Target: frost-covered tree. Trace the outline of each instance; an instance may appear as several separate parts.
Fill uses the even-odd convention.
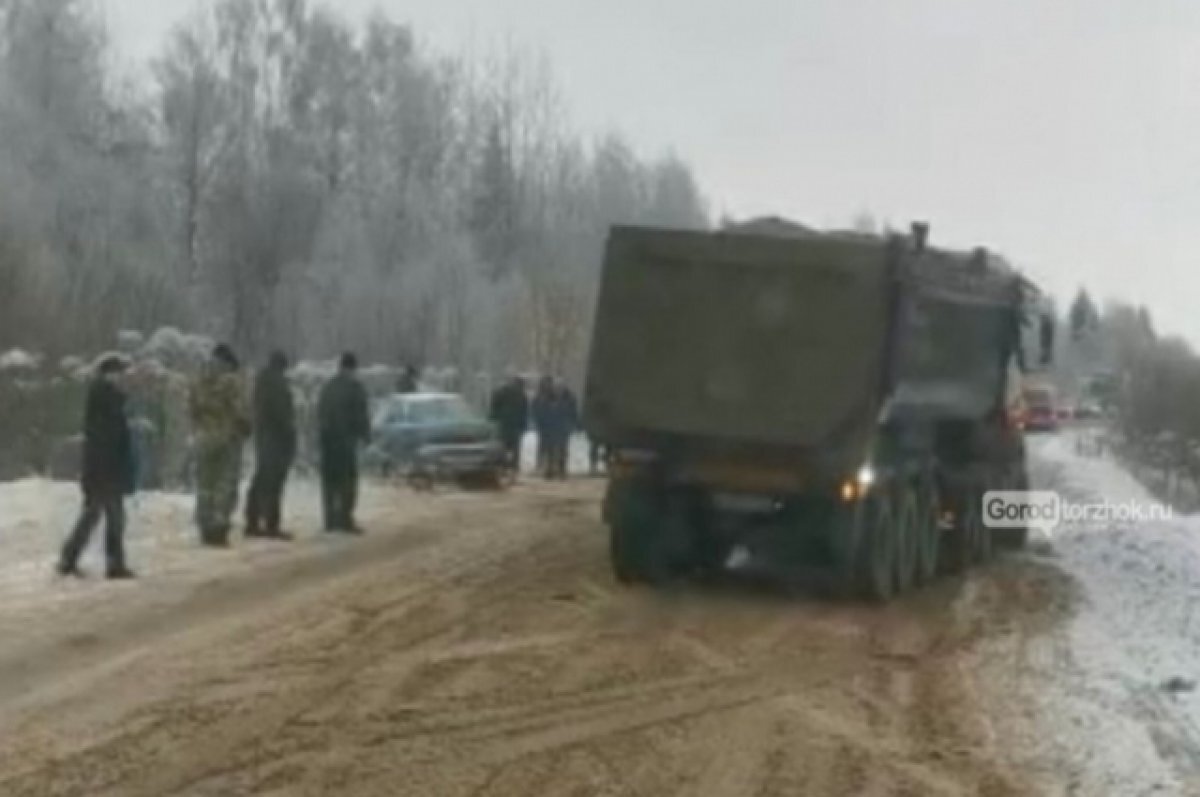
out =
[[[0,277],[12,289],[0,294],[0,344],[18,342],[55,351],[112,336],[124,323],[150,325],[183,312],[163,265],[166,250],[165,227],[153,140],[152,119],[141,102],[124,91],[108,73],[107,43],[92,3],[75,0],[8,0],[0,4],[0,183],[5,187],[0,196]]]
[[[1081,288],[1073,302],[1069,311],[1069,326],[1072,340],[1077,342],[1094,333],[1099,325],[1099,313],[1094,303],[1086,290]]]
[[[112,339],[117,329],[169,325],[232,341],[251,355],[276,345],[320,357],[351,347],[376,360],[449,363],[461,369],[539,368],[578,376],[582,364],[606,232],[613,222],[700,228],[708,223],[705,202],[687,165],[675,155],[647,161],[617,135],[586,136],[572,130],[545,60],[507,53],[480,61],[433,56],[418,45],[413,30],[378,13],[355,27],[333,8],[298,0],[197,0],[193,14],[172,32],[153,63],[149,94],[124,90],[110,74],[107,43],[89,0],[0,0],[0,229],[0,347],[87,348]]]

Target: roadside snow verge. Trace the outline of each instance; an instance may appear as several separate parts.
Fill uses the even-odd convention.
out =
[[[1200,675],[1200,516],[1181,517],[1137,523],[1106,523],[1063,527],[1053,532],[1049,541],[1058,565],[1082,587],[1084,600],[1068,631],[1070,657],[1081,679],[1068,690],[1080,710],[1063,732],[1076,737],[1080,750],[1095,766],[1136,776],[1138,787],[1128,781],[1107,784],[1111,794],[1144,793],[1198,793],[1176,783],[1165,768],[1194,786],[1200,779],[1200,696],[1193,688]],[[1037,488],[1055,490],[1071,502],[1153,505],[1157,500],[1116,462],[1107,458],[1078,456],[1070,432],[1034,441],[1031,453],[1032,481]],[[1081,716],[1092,716],[1095,722],[1081,721]]]

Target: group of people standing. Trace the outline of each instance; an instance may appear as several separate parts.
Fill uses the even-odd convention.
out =
[[[294,400],[287,373],[289,364],[285,354],[275,351],[255,378],[252,392],[247,395],[239,361],[230,346],[217,345],[189,392],[188,407],[192,428],[196,489],[195,521],[203,546],[221,548],[229,547],[241,475],[243,450],[248,439],[254,438],[255,470],[245,501],[245,532],[248,537],[287,540],[292,536],[282,528],[282,506],[286,482],[296,456],[298,432]],[[133,440],[126,412],[127,395],[122,384],[129,363],[115,354],[101,360],[86,398],[81,483],[84,503],[79,519],[62,549],[58,565],[59,574],[79,576],[79,557],[102,518],[105,522],[105,549],[109,579],[133,578],[124,552],[125,498],[134,492],[137,479]],[[349,352],[340,358],[337,374],[320,389],[317,416],[324,531],[359,535],[362,531],[354,519],[358,488],[357,449],[370,441],[368,393],[357,376],[358,359]]]
[[[531,425],[537,435],[537,470],[546,480],[566,479],[570,437],[581,428],[578,402],[573,392],[563,380],[547,376],[540,380],[532,398],[529,397],[525,380],[519,376],[514,376],[491,395],[490,419],[496,424],[513,470],[519,472],[521,467],[521,442]],[[598,447],[593,445],[592,468],[594,472],[598,465]]]
[[[228,548],[239,497],[244,447],[249,439],[254,443],[255,469],[244,503],[245,536],[286,541],[292,537],[282,526],[282,508],[286,484],[297,454],[298,422],[285,353],[273,352],[247,392],[240,362],[230,345],[217,344],[188,392],[188,412],[191,424],[196,497],[194,518],[202,546]],[[84,503],[78,521],[61,549],[57,570],[64,576],[79,576],[78,559],[103,518],[108,578],[133,579],[124,551],[125,498],[135,492],[137,464],[124,384],[129,362],[116,354],[100,361],[86,398],[81,483]],[[357,376],[358,359],[349,352],[340,358],[337,372],[320,390],[317,408],[317,427],[324,528],[329,533],[362,534],[354,518],[358,492],[358,449],[371,441],[367,390]],[[577,398],[563,380],[544,376],[530,398],[524,380],[516,375],[491,395],[490,418],[497,426],[512,469],[521,471],[521,442],[532,425],[538,437],[537,470],[548,480],[566,479],[570,437],[581,427]],[[418,391],[417,369],[407,366],[396,387],[401,393]],[[597,468],[598,445],[592,444],[592,469]]]

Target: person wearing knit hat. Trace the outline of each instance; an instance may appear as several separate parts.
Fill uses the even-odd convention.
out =
[[[189,396],[189,412],[192,424],[196,470],[196,507],[195,518],[203,545],[211,547],[228,547],[233,514],[237,506],[243,448],[251,430],[247,391],[242,379],[238,358],[226,343],[214,347],[209,361],[199,378],[193,383]]]

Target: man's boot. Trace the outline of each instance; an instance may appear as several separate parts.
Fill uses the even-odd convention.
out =
[[[84,572],[79,568],[77,564],[60,561],[56,566],[56,571],[59,576],[65,577],[84,578],[85,576]]]

